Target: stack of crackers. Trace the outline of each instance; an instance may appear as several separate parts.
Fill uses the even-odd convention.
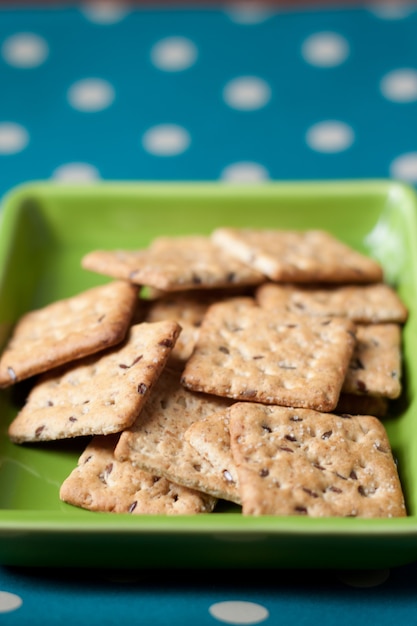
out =
[[[401,332],[409,313],[393,288],[384,283],[382,265],[321,230],[244,229],[221,227],[206,235],[155,238],[145,250],[93,250],[81,259],[83,269],[109,277],[110,282],[23,315],[0,358],[0,387],[8,387],[28,378],[33,382],[25,403],[9,427],[9,436],[16,445],[87,436],[89,441],[76,466],[60,487],[61,500],[94,511],[128,512],[134,514],[191,514],[216,512],[219,499],[239,505],[244,515],[289,515],[367,517],[406,516],[404,493],[383,421],[390,401],[401,395]]]

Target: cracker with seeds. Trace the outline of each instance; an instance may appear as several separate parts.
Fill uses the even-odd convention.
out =
[[[211,290],[194,291],[166,294],[148,303],[145,320],[151,322],[166,319],[176,320],[180,325],[182,330],[170,358],[169,366],[182,369],[193,351],[199,334],[199,330],[206,312],[211,304],[220,301],[231,300],[233,296],[227,291]],[[247,296],[239,296],[244,298],[244,302],[255,304],[255,301]]]
[[[260,284],[265,279],[262,274],[217,248],[208,237],[201,235],[191,235],[180,237],[162,237],[155,239],[148,248],[135,251],[123,250],[110,251],[96,250],[85,255],[81,260],[82,268],[117,278],[128,280],[135,284],[149,286],[165,291],[174,291],[192,289],[231,287]]]
[[[90,356],[81,361],[54,370],[41,377],[29,394],[26,402],[9,427],[9,437],[14,443],[35,442],[98,434],[105,435],[122,431],[133,423],[145,404],[150,390],[165,366],[180,330],[179,326],[174,320],[155,323],[142,323],[130,328],[127,338],[122,344],[97,355]]]
[[[120,461],[130,461],[136,466],[146,471],[162,476],[175,483],[210,494],[215,497],[239,503],[239,495],[236,485],[228,474],[222,471],[223,467],[213,464],[196,451],[184,438],[185,431],[195,422],[207,416],[230,406],[230,401],[223,398],[190,392],[180,385],[180,373],[165,369],[137,421],[128,429],[122,433],[115,450],[115,458]]]
[[[336,406],[355,343],[355,324],[346,318],[313,318],[304,315],[286,314],[275,316],[255,305],[244,305],[236,306],[235,302],[212,304],[204,318],[196,346],[183,371],[182,384],[189,389],[240,400],[312,408],[319,410],[330,411]]]
[[[356,334],[357,340],[352,358],[350,362],[342,388],[345,393],[386,397],[392,399],[398,398],[401,392],[401,327],[394,323],[383,324],[357,325]]]
[[[138,301],[138,287],[123,281],[114,281],[107,284],[89,289],[72,297],[54,302],[42,308],[28,312],[18,320],[13,333],[0,358],[0,387],[7,387],[17,382],[46,371],[58,366],[100,351],[107,347],[120,343],[125,337]]]
[[[393,288],[383,283],[375,283],[363,285],[337,285],[316,287],[311,285],[278,284],[268,282],[257,288],[255,296],[258,303],[261,307],[270,310],[284,310],[312,315],[335,316],[346,316],[358,323],[376,323],[391,322],[404,323],[408,315],[407,309]]]
[[[247,403],[236,403],[230,410],[230,431],[232,452],[238,471],[243,515],[305,515],[313,517],[332,516],[357,517],[404,517],[406,513],[403,493],[387,435],[382,423],[373,416],[340,416],[308,410]]]
[[[184,434],[184,440],[186,441],[215,467],[218,467],[220,472],[227,476],[228,482],[233,482],[239,489],[239,484],[238,477],[233,457],[231,452],[229,427],[230,415],[229,408],[223,411],[219,411],[200,420],[196,421],[190,425]]]
[[[165,479],[136,468],[129,462],[120,462],[114,459],[114,449],[118,439],[118,435],[97,436],[93,438],[79,458],[78,464],[60,487],[60,499],[72,505],[94,511],[137,514],[186,515],[212,512],[217,500],[211,496],[175,484]]]
[[[321,230],[291,231],[292,230],[236,228],[221,227],[213,231],[211,237],[214,243],[242,262],[264,274],[273,281],[286,282],[366,283],[383,281],[383,267],[375,260],[357,251],[325,231]]]

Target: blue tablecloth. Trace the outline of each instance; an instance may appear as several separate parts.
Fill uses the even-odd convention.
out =
[[[90,5],[0,10],[0,195],[26,180],[50,179],[88,183],[99,179],[148,180],[218,180],[260,183],[265,180],[338,179],[394,177],[417,185],[417,6],[372,4],[359,8],[274,9],[255,3],[211,8],[194,6],[179,9]],[[194,625],[199,624],[282,624],[286,622],[326,625],[415,623],[417,611],[417,563],[396,569],[359,572],[318,571],[208,572],[133,572],[0,567],[0,624],[96,624]]]

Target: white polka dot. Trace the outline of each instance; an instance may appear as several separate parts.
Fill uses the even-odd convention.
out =
[[[210,615],[219,621],[231,624],[256,624],[263,621],[269,617],[269,613],[267,609],[261,605],[250,602],[242,601],[227,601],[214,604],[210,606],[209,611]]]
[[[46,59],[49,53],[48,43],[43,38],[36,34],[32,33],[17,33],[7,38],[4,42],[2,48],[2,56],[7,63],[15,67],[22,68],[33,68],[42,64]]]
[[[306,141],[309,147],[319,152],[332,153],[336,153],[345,150],[351,146],[354,140],[354,134],[352,128],[343,122],[331,120],[327,120],[313,125],[308,131],[306,137]]]
[[[222,170],[221,178],[226,181],[242,183],[257,183],[269,179],[269,174],[267,170],[263,165],[253,162],[238,162],[229,165]]]
[[[173,72],[185,70],[194,64],[197,58],[197,49],[194,43],[190,40],[186,38],[173,36],[161,40],[154,45],[151,51],[151,59],[154,65],[158,68],[165,71]]]
[[[4,591],[0,591],[0,613],[5,613],[13,611],[19,608],[23,603],[21,598],[16,594]]]
[[[83,79],[73,84],[68,91],[68,100],[72,107],[80,111],[87,112],[96,112],[108,108],[113,102],[115,95],[114,89],[110,83],[102,79],[96,78]]]
[[[273,13],[268,6],[254,0],[251,1],[231,3],[230,7],[226,8],[226,12],[231,20],[236,23],[244,25],[252,25],[262,23],[271,17]]]
[[[411,152],[402,154],[392,161],[390,168],[390,173],[392,177],[412,184],[417,183],[417,152]]]
[[[409,69],[408,68],[393,70],[384,76],[381,82],[381,91],[386,98],[395,102],[404,103],[411,102],[417,100],[417,71],[414,69]]]
[[[52,175],[53,178],[59,181],[65,182],[86,183],[98,180],[100,177],[98,170],[92,165],[87,163],[75,162],[61,165],[55,169]]]
[[[381,19],[392,20],[399,20],[407,18],[416,8],[408,1],[401,2],[401,0],[396,0],[395,2],[392,0],[376,0],[373,4],[372,1],[369,9],[375,16]]]
[[[349,55],[350,50],[347,40],[339,34],[334,32],[319,32],[308,37],[304,42],[302,46],[302,54],[305,60],[312,65],[323,67],[333,67],[339,65],[344,62]]]
[[[360,588],[369,588],[381,585],[388,580],[390,573],[390,569],[381,569],[379,570],[369,570],[347,571],[339,574],[339,579],[344,583],[350,586]]]
[[[0,154],[5,155],[15,154],[23,150],[27,145],[29,141],[29,134],[23,126],[12,122],[2,122],[0,125]]]
[[[161,124],[148,129],[145,133],[142,140],[143,146],[148,152],[157,156],[174,156],[183,153],[189,146],[191,142],[190,136],[187,130],[180,126],[173,124]]]
[[[255,76],[242,76],[229,81],[225,87],[223,92],[223,96],[226,103],[231,107],[239,110],[250,111],[264,107],[269,101],[271,97],[271,89],[267,82],[260,78]]]
[[[87,2],[82,9],[85,17],[91,22],[102,25],[108,25],[117,23],[124,19],[128,12],[127,8],[122,2],[98,0],[98,1]]]

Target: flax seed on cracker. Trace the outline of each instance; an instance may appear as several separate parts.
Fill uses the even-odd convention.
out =
[[[380,282],[383,278],[382,266],[375,260],[357,251],[325,231],[321,230],[291,231],[292,230],[236,228],[221,227],[214,230],[211,235],[212,240],[218,247],[242,262],[262,273],[273,281],[286,282],[304,282],[361,283]]]
[[[355,325],[346,318],[312,317],[288,313],[275,316],[252,303],[246,305],[243,299],[238,304],[234,301],[212,305],[205,315],[194,351],[186,364],[182,377],[182,384],[191,390],[223,396],[239,400],[313,408],[318,410],[329,411],[335,408],[355,344]]]
[[[165,366],[180,331],[179,325],[172,320],[156,323],[142,323],[131,327],[124,342],[103,352],[53,370],[41,376],[29,393],[26,402],[9,426],[9,438],[16,443],[45,441],[100,434],[106,435],[119,432],[130,426],[135,420],[145,404],[151,389]]]
[[[72,505],[94,511],[137,514],[186,515],[212,512],[216,503],[216,498],[175,484],[163,478],[136,468],[129,462],[119,462],[114,457],[114,451],[119,435],[95,435],[81,455],[77,465],[60,487],[60,499]]]
[[[123,281],[114,281],[102,286],[95,287],[71,297],[51,303],[42,308],[28,312],[19,319],[14,329],[12,336],[0,357],[0,387],[7,387],[15,383],[58,366],[103,350],[122,341],[127,333],[133,314],[138,302],[138,287]]]
[[[144,285],[165,291],[176,291],[190,289],[208,289],[260,284],[264,279],[263,275],[215,246],[208,237],[201,235],[191,235],[179,237],[161,237],[154,239],[148,248],[134,251],[126,250],[95,250],[85,255],[81,260],[82,268],[114,277],[128,280],[135,284]]]
[[[230,408],[230,432],[232,453],[238,473],[243,515],[304,515],[314,517],[333,516],[356,517],[402,517],[406,515],[404,498],[395,462],[386,432],[380,420],[371,416],[340,416],[308,410],[247,403],[237,403]]]

